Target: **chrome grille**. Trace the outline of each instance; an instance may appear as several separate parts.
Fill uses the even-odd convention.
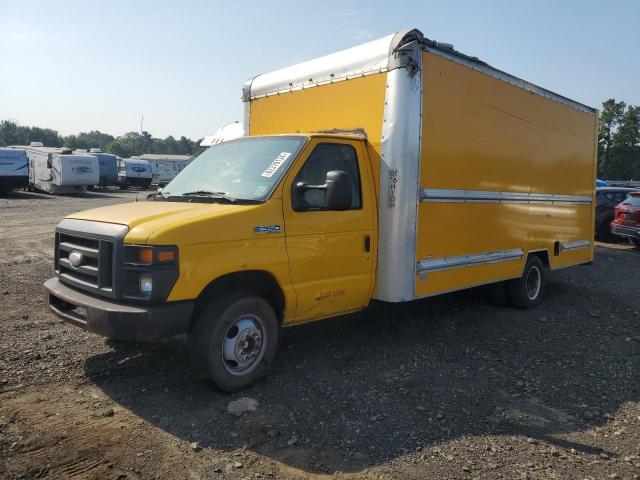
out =
[[[114,245],[112,241],[59,232],[56,236],[56,270],[61,281],[79,288],[107,296],[111,295],[113,283],[113,255]]]

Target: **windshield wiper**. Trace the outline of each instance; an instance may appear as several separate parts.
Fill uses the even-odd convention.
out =
[[[210,197],[221,198],[232,203],[235,203],[237,199],[228,195],[226,192],[215,192],[204,190],[196,190],[198,191],[186,192],[179,195],[184,197],[189,196],[197,196]]]
[[[158,198],[159,197],[163,199],[166,199],[166,195],[161,191],[158,191],[148,194],[146,198],[149,200]]]
[[[196,198],[205,199],[209,201],[223,200],[229,203],[255,204],[262,203],[261,201],[252,199],[236,198],[229,195],[225,192],[216,192],[204,190],[198,190],[177,194],[170,194],[170,192],[163,192],[162,199],[169,201],[173,200],[176,201],[189,201],[187,202],[195,201]]]

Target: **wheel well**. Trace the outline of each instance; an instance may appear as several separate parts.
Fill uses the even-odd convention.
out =
[[[541,250],[539,251],[529,252],[528,257],[533,256],[539,257],[543,264],[547,269],[550,268],[549,254],[547,250]]]
[[[285,304],[284,294],[275,278],[269,272],[257,270],[250,270],[248,271],[236,272],[224,275],[211,282],[198,296],[192,318],[194,322],[200,313],[213,298],[222,294],[233,291],[246,291],[263,298],[270,304],[274,311],[280,323],[282,320]]]

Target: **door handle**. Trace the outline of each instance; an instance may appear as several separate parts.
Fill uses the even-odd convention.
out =
[[[366,253],[370,252],[371,244],[371,240],[370,235],[365,235],[364,238],[364,249]]]

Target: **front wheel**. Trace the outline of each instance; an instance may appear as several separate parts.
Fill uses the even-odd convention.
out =
[[[538,256],[530,256],[527,261],[522,277],[508,282],[507,285],[507,293],[511,305],[517,308],[526,309],[535,308],[541,303],[546,284],[546,268]]]
[[[275,356],[278,339],[278,322],[272,307],[262,298],[248,293],[238,292],[216,297],[198,316],[192,334],[192,356],[196,366],[206,369],[216,386],[224,391],[231,392],[247,387],[265,376]]]

